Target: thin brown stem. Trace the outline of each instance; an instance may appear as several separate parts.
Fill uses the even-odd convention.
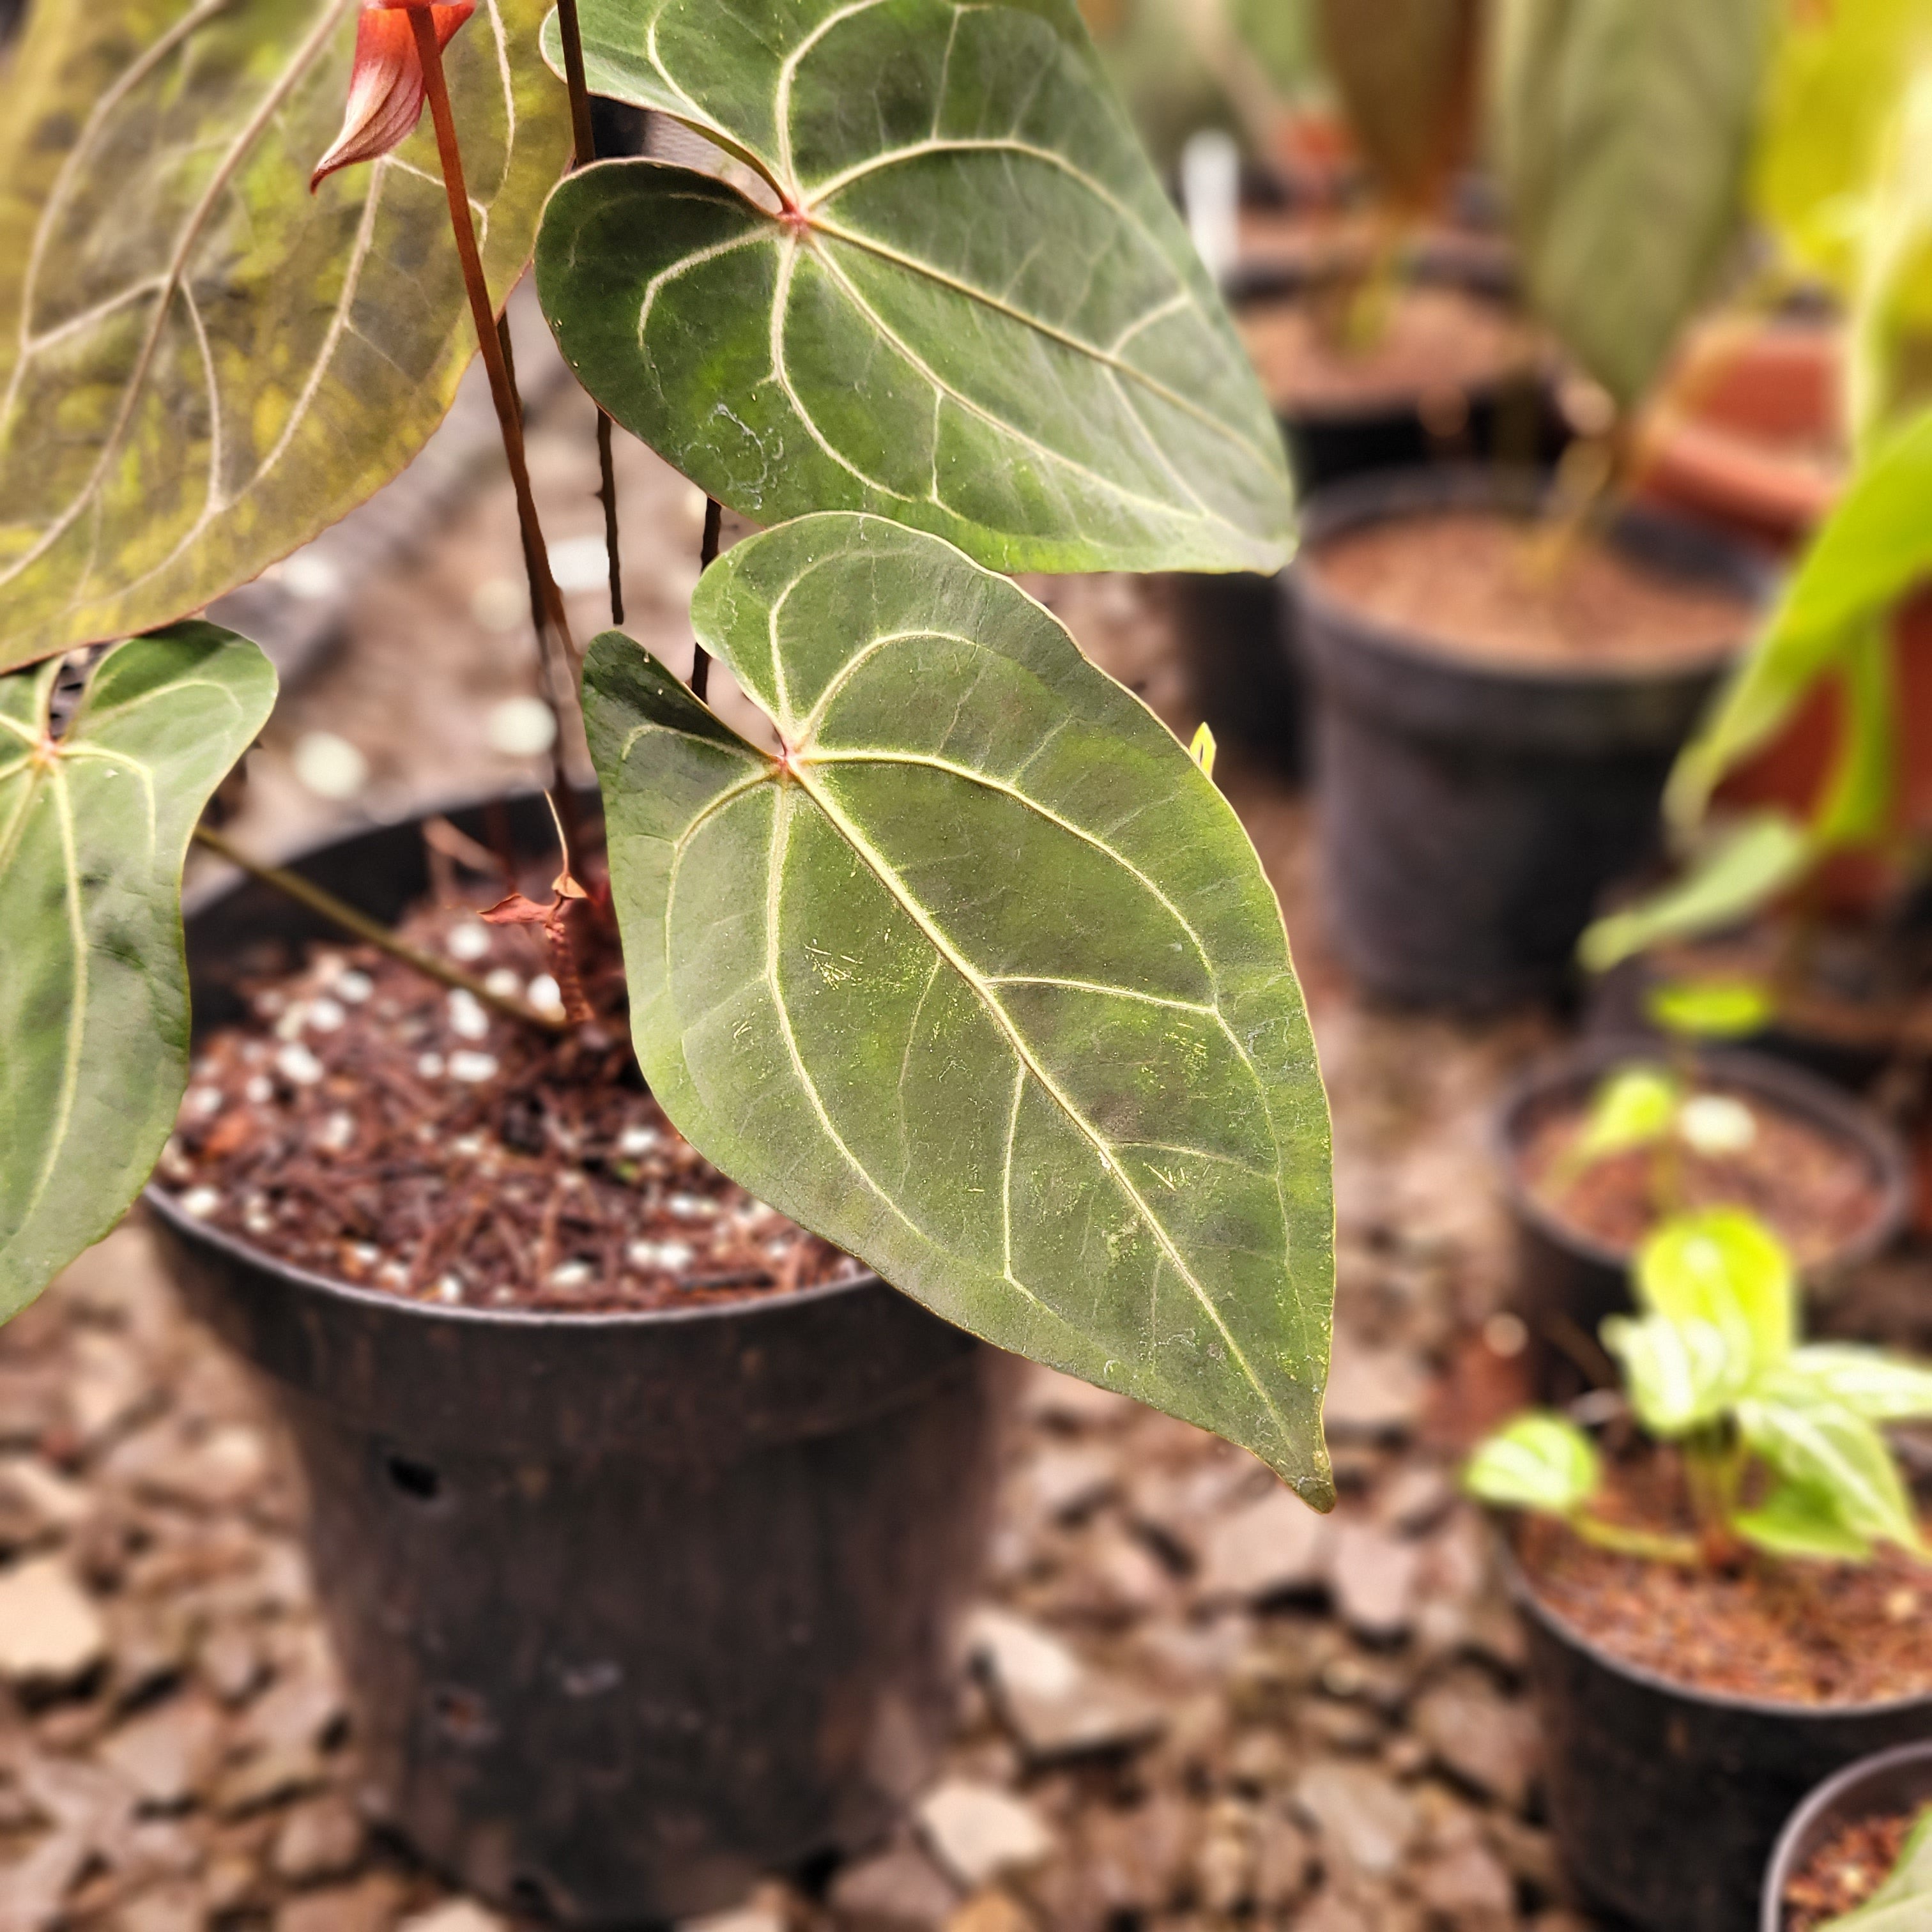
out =
[[[495,992],[481,979],[404,940],[388,928],[298,874],[283,868],[266,865],[248,856],[222,833],[204,824],[195,827],[194,840],[254,878],[314,911],[341,929],[442,984],[468,992],[484,1004],[516,1019],[554,1033],[570,1030],[564,1016],[545,1013],[520,999]]]
[[[1702,1561],[1700,1544],[1692,1538],[1648,1532],[1607,1521],[1581,1510],[1569,1517],[1570,1527],[1584,1540],[1606,1550],[1687,1567],[1696,1567]]]
[[[700,575],[716,560],[718,553],[722,524],[722,506],[716,499],[707,496],[700,559]],[[693,694],[702,701],[706,698],[710,658],[700,640],[695,644],[693,667],[690,682]]]
[[[519,515],[544,611],[573,664],[580,663],[560,591],[552,574],[528,473],[520,408],[497,334],[496,322],[478,251],[458,142],[430,10],[425,7],[408,9],[435,130],[452,227],[515,493]]]
[[[614,626],[621,626],[624,621],[621,565],[618,530],[616,489],[612,443],[612,422],[608,415],[600,408],[598,411],[596,434],[600,480],[598,494],[604,511],[611,620]]]

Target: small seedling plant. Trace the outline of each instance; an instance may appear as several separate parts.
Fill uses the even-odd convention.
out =
[[[1689,1531],[1629,1523],[1603,1512],[1603,1464],[1594,1440],[1568,1416],[1539,1410],[1520,1415],[1477,1448],[1463,1472],[1466,1490],[1486,1504],[1557,1518],[1587,1543],[1619,1552],[1677,1564],[1724,1566],[1753,1548],[1774,1557],[1861,1562],[1880,1544],[1894,1544],[1918,1558],[1926,1554],[1917,1514],[1882,1425],[1932,1417],[1932,1370],[1872,1346],[1798,1340],[1797,1281],[1789,1253],[1768,1228],[1742,1210],[1726,1208],[1678,1216],[1657,1227],[1636,1255],[1632,1275],[1637,1312],[1608,1318],[1600,1330],[1605,1347],[1621,1365],[1630,1415],[1648,1438],[1678,1452]]]
[[[1316,1505],[1333,1499],[1319,1421],[1332,1286],[1327,1110],[1279,910],[1250,844],[1200,763],[1004,572],[1276,568],[1286,559],[1292,514],[1280,441],[1238,341],[1066,0],[566,0],[547,18],[542,0],[34,0],[0,116],[0,1317],[15,1311],[124,1211],[160,1153],[186,1083],[189,1022],[178,894],[184,852],[207,800],[267,717],[274,679],[260,650],[193,614],[368,496],[419,447],[480,352],[517,496],[546,687],[581,710],[608,832],[608,878],[585,884],[569,838],[551,904],[498,908],[566,938],[590,892],[621,934],[637,1060],[670,1118],[727,1175],[974,1333],[1190,1418],[1253,1448]],[[532,252],[538,298],[566,361],[596,400],[614,626],[580,646],[548,560],[500,316]],[[641,436],[708,494],[688,680],[621,631],[612,425]],[[682,122],[736,163],[733,177],[593,152],[592,92]],[[754,744],[706,702],[715,660],[766,721]],[[84,646],[89,682],[70,717],[56,702],[61,662]],[[766,527],[718,557],[722,506]]]

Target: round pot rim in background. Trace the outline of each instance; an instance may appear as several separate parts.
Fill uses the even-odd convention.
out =
[[[1392,622],[1330,591],[1310,564],[1326,542],[1360,529],[1456,510],[1491,510],[1531,517],[1548,501],[1552,485],[1547,473],[1532,467],[1465,464],[1373,472],[1324,487],[1302,500],[1298,549],[1287,572],[1301,604],[1325,628],[1398,661],[1418,674],[1454,678],[1495,689],[1618,690],[1659,682],[1694,683],[1708,680],[1732,663],[1747,641],[1748,630],[1708,651],[1573,663],[1557,657],[1528,660],[1490,657],[1450,643],[1438,648],[1419,642],[1414,627]],[[1622,506],[1609,530],[1660,574],[1723,584],[1762,607],[1771,592],[1777,573],[1769,561],[1737,538],[1672,512],[1631,502]]]
[[[1827,1129],[1864,1155],[1880,1192],[1878,1206],[1867,1229],[1803,1272],[1825,1274],[1871,1259],[1896,1239],[1909,1217],[1912,1193],[1912,1167],[1903,1142],[1882,1118],[1820,1077],[1748,1048],[1701,1049],[1696,1056],[1700,1072],[1757,1094],[1810,1124]],[[1492,1110],[1489,1126],[1490,1149],[1506,1203],[1511,1214],[1546,1240],[1601,1268],[1627,1272],[1631,1256],[1563,1219],[1540,1197],[1522,1173],[1519,1158],[1526,1128],[1538,1112],[1588,1089],[1615,1066],[1635,1060],[1654,1064],[1664,1056],[1654,1036],[1593,1037],[1559,1048],[1537,1058],[1511,1078]]]
[[[1792,1815],[1780,1835],[1769,1860],[1760,1905],[1760,1932],[1784,1932],[1784,1893],[1791,1880],[1822,1841],[1827,1828],[1868,1814],[1868,1808],[1844,1802],[1862,1795],[1862,1788],[1870,1784],[1882,1787],[1897,1773],[1906,1774],[1897,1781],[1903,1785],[1918,1782],[1910,1775],[1915,1769],[1922,1771],[1922,1793],[1912,1802],[1932,1802],[1932,1732],[1923,1741],[1898,1745],[1854,1761],[1818,1785]],[[1873,1808],[1888,1808],[1886,1796],[1879,1794]]]

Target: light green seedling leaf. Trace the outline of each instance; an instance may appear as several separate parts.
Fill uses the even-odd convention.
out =
[[[1769,810],[1742,818],[1709,838],[1684,874],[1648,898],[1598,920],[1584,932],[1578,955],[1586,970],[1600,973],[1657,945],[1714,931],[1738,922],[1804,875],[1816,854],[1805,827],[1785,813]]]
[[[992,1341],[1191,1419],[1252,1449],[1319,1508],[1334,1494],[1320,1425],[1333,1287],[1327,1108],[1276,902],[1233,812],[1182,747],[1138,701],[1088,662],[1044,609],[941,541],[871,517],[830,514],[785,525],[740,543],[703,576],[692,605],[697,634],[770,718],[784,749],[776,758],[739,738],[628,638],[606,632],[590,650],[584,688],[590,743],[604,794],[639,1058],[654,1091],[682,1132],[727,1173],[950,1319]]]
[[[1891,1874],[1862,1907],[1820,1927],[1819,1932],[1922,1932],[1932,1921],[1932,1806],[1922,1810],[1908,1834]]]
[[[1807,1388],[1814,1397],[1836,1402],[1865,1419],[1876,1422],[1898,1421],[1932,1418],[1932,1368],[1888,1354],[1880,1349],[1849,1343],[1815,1343],[1796,1348],[1778,1379],[1781,1384],[1787,1377]]]
[[[1774,1556],[1840,1562],[1863,1562],[1870,1555],[1870,1543],[1840,1520],[1832,1494],[1822,1489],[1787,1482],[1778,1486],[1758,1508],[1733,1514],[1730,1526],[1748,1540]]]
[[[1465,1491],[1479,1501],[1500,1508],[1522,1509],[1567,1518],[1595,1495],[1600,1480],[1600,1464],[1594,1444],[1577,1426],[1558,1414],[1534,1411],[1518,1417],[1480,1444],[1466,1464],[1462,1478]]]
[[[1912,74],[1886,132],[1879,167],[1860,212],[1858,272],[1852,299],[1846,374],[1847,401],[1855,448],[1862,452],[1915,408],[1932,400],[1932,68],[1922,68]]]
[[[1906,1488],[1892,1455],[1875,1426],[1840,1402],[1814,1398],[1810,1393],[1781,1381],[1774,1394],[1752,1394],[1740,1400],[1736,1411],[1740,1429],[1752,1449],[1789,1480],[1828,1497],[1836,1516],[1848,1530],[1871,1540],[1891,1541],[1916,1552],[1920,1546],[1917,1523]]]
[[[0,118],[0,670],[173,619],[250,578],[359,502],[400,470],[444,416],[475,346],[431,136],[425,128],[392,155],[308,189],[308,171],[337,134],[348,88],[356,0],[36,0],[5,76],[7,112]],[[489,284],[501,297],[528,260],[541,202],[569,152],[567,100],[536,53],[544,0],[493,0],[452,42],[446,62]]]
[[[1738,232],[1742,212],[1742,179],[1768,39],[1772,0],[1700,0],[1700,4],[1663,5],[1656,0],[1503,0],[1492,12],[1491,143],[1534,306],[1585,368],[1627,411],[1646,393]]]
[[[1696,1039],[1738,1039],[1764,1030],[1775,1016],[1774,996],[1762,980],[1738,976],[1666,981],[1652,988],[1646,997],[1646,1010],[1654,1023],[1679,1037]]]
[[[1109,83],[1071,0],[902,1],[742,0],[726,14],[693,0],[583,0],[580,12],[591,88],[682,120],[745,161],[766,184],[760,201],[712,177],[653,162],[609,163],[576,173],[553,196],[536,251],[543,308],[572,368],[609,412],[720,500],[761,523],[832,508],[871,512],[941,536],[999,569],[1276,569],[1287,558],[1291,507],[1282,443],[1249,362]]]
[[[1732,1385],[1742,1388],[1786,1360],[1796,1340],[1796,1293],[1795,1274],[1788,1252],[1774,1234],[1756,1217],[1741,1209],[1723,1208],[1674,1216],[1658,1225],[1639,1250],[1634,1273],[1639,1300],[1646,1309],[1681,1327],[1701,1321],[1722,1333],[1734,1366]]]
[[[1573,1178],[1597,1162],[1623,1151],[1654,1144],[1670,1133],[1682,1096],[1678,1082],[1665,1068],[1634,1064],[1616,1070],[1598,1083],[1578,1136],[1565,1151],[1560,1164],[1562,1176]]]
[[[254,644],[214,626],[195,622],[123,644],[102,661],[64,736],[52,741],[46,725],[57,666],[0,678],[0,904],[5,905],[7,938],[0,956],[0,1321],[19,1311],[67,1262],[110,1229],[145,1182],[170,1130],[187,1082],[189,1018],[180,904],[181,879],[189,836],[208,797],[262,725],[275,694],[273,669]]]
[[[1654,1313],[1637,1318],[1611,1316],[1601,1324],[1604,1346],[1621,1361],[1631,1404],[1646,1430],[1656,1437],[1673,1439],[1722,1414],[1732,1406],[1748,1379],[1748,1358],[1739,1356],[1730,1334],[1712,1322],[1695,1317],[1672,1318]]]
[[[1932,495],[1932,410],[1923,410],[1883,442],[1860,466],[1802,559],[1766,628],[1726,684],[1711,716],[1677,760],[1666,793],[1666,816],[1680,829],[1696,824],[1723,775],[1774,737],[1821,677],[1839,670],[1868,645],[1873,627],[1932,572],[1932,521],[1923,512]]]

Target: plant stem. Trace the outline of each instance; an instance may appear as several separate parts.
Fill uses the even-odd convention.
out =
[[[512,1018],[552,1032],[568,1032],[570,1024],[562,1015],[548,1015],[522,1000],[495,993],[479,978],[404,940],[385,926],[292,871],[261,863],[245,854],[223,834],[206,825],[197,825],[193,835],[195,841],[256,879],[312,910],[342,929],[441,983],[470,992],[481,1002]]]
[[[587,86],[577,0],[560,0],[557,10],[573,129],[573,169],[583,168],[596,158],[595,131]],[[599,468],[599,496],[604,510],[612,625],[622,626],[623,614],[611,419],[601,406],[597,410],[596,438]]]
[[[1687,1566],[1696,1566],[1701,1561],[1700,1546],[1694,1539],[1658,1534],[1613,1523],[1580,1510],[1568,1519],[1572,1529],[1583,1540],[1611,1552]]]
[[[496,322],[478,251],[458,142],[435,32],[428,8],[410,8],[408,11],[434,123],[453,234],[516,495],[518,513],[543,609],[573,664],[580,662],[549,560],[528,474],[520,407],[498,338]]]
[[[718,552],[722,522],[722,506],[717,500],[707,496],[700,560],[700,574],[716,560]],[[692,693],[702,701],[706,698],[710,658],[700,641],[696,644],[690,686]]]

